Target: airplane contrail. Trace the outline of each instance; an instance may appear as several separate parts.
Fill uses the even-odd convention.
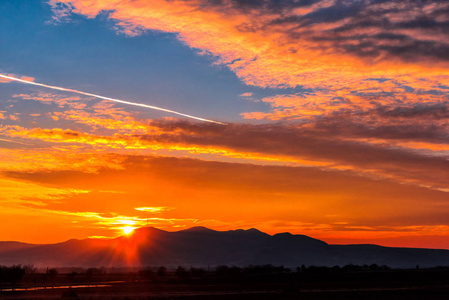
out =
[[[1,74],[0,73],[0,78],[4,78],[9,80],[43,87],[51,89],[75,93],[115,102],[125,104],[147,108],[166,112],[186,117],[194,119],[201,121],[213,123],[222,125],[226,125],[228,124],[216,121],[194,116],[175,111],[155,106],[127,101],[103,96],[99,95],[71,89],[48,85],[31,81],[25,80],[18,78]]]

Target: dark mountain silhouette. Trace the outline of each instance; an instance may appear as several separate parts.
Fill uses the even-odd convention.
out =
[[[113,239],[99,239],[69,240],[59,244],[36,245],[13,242],[0,242],[0,265],[33,264],[37,266],[69,267],[128,266],[157,266],[164,265],[170,267],[181,265],[188,266],[203,266],[230,265],[243,266],[261,264],[283,265],[289,267],[308,265],[330,266],[352,264],[370,264],[387,265],[393,267],[414,267],[418,264],[423,267],[449,266],[449,250],[385,247],[374,245],[330,245],[322,241],[305,236],[282,233],[271,236],[256,229],[223,231],[216,231],[203,227],[196,227],[175,232],[168,232],[152,227],[136,229],[130,236],[123,236]]]
[[[31,244],[18,242],[12,241],[0,241],[0,253],[17,250],[23,249],[36,246],[37,245]]]

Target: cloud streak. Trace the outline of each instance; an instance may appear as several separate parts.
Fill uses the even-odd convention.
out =
[[[107,97],[99,95],[71,89],[43,84],[14,77],[2,74],[0,74],[0,78],[10,81],[15,81],[27,84],[44,87],[50,89],[68,92],[76,93],[82,95],[93,97],[118,103],[130,105],[162,111],[178,115],[197,120],[207,122],[223,125],[227,124],[220,122],[198,117],[167,109],[155,106],[139,103],[132,102],[118,99]]]
[[[449,191],[449,186],[446,179],[449,175],[447,158],[449,151],[447,136],[442,132],[436,132],[433,126],[424,126],[418,122],[415,126],[398,127],[380,123],[370,127],[364,127],[350,119],[343,121],[338,118],[300,126],[273,124],[258,125],[240,124],[231,124],[224,127],[205,124],[192,124],[185,122],[152,121],[147,128],[155,128],[147,133],[136,134],[131,128],[129,133],[106,135],[90,134],[77,131],[58,128],[48,129],[35,128],[29,129],[17,126],[3,126],[0,130],[4,135],[42,141],[47,143],[80,147],[89,146],[91,150],[114,151],[121,153],[129,153],[133,151],[149,151],[154,154],[177,156],[189,155],[204,159],[270,165],[306,166],[343,172],[352,172],[361,176],[426,187],[443,191]]]

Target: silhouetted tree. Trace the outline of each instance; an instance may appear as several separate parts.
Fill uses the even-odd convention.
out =
[[[137,274],[133,272],[129,272],[127,277],[128,282],[135,282],[136,278],[135,278]]]
[[[315,266],[313,265],[308,267],[306,272],[314,274],[320,274],[329,273],[331,270],[331,268],[324,266]]]
[[[332,267],[331,270],[333,272],[340,272],[340,266],[336,265]]]
[[[157,271],[157,275],[162,278],[163,277],[165,276],[167,271],[166,267],[162,266],[160,267],[159,267]]]
[[[75,277],[79,274],[75,271],[72,272],[67,275],[67,276],[69,283],[69,285],[71,288],[75,280]]]
[[[92,281],[93,277],[96,275],[105,273],[105,270],[101,268],[97,268],[93,267],[92,268],[88,268],[86,271],[86,276],[88,281]]]
[[[48,276],[50,279],[52,283],[52,288],[54,288],[55,279],[58,273],[58,271],[56,269],[52,268],[51,269],[47,269],[47,272]]]
[[[149,268],[145,268],[144,270],[140,270],[139,273],[139,277],[140,275],[141,279],[151,279],[153,277],[154,273],[151,269],[151,268],[147,267]]]
[[[215,272],[218,276],[227,277],[234,277],[238,276],[242,273],[242,269],[238,267],[234,266],[230,267],[223,265],[216,267]]]
[[[4,266],[0,266],[0,291],[2,290],[3,286],[3,284],[6,280],[6,268],[8,268]]]
[[[203,268],[199,268],[191,267],[190,270],[191,275],[195,277],[203,277],[205,274],[205,270]]]
[[[26,268],[25,269],[26,275],[29,275],[32,279],[35,288],[37,285],[37,279],[38,275],[37,272],[37,268],[36,268],[32,265],[28,265],[24,267]]]
[[[47,287],[48,272],[49,268],[47,267],[46,271],[43,276],[43,281],[44,289],[48,288]]]
[[[363,269],[363,267],[361,266],[350,264],[344,266],[340,269],[343,271],[351,272],[358,271],[362,271]]]
[[[0,280],[2,284],[5,282],[10,282],[12,287],[12,289],[14,289],[18,281],[22,279],[26,272],[26,267],[24,266],[18,265],[14,265],[10,267],[2,266],[0,266]]]
[[[285,268],[282,266],[277,267],[270,264],[266,264],[268,265],[252,265],[248,266],[242,270],[244,273],[250,275],[259,275],[257,276],[264,275],[270,275],[282,273],[285,271]]]
[[[182,267],[183,266],[178,266],[178,267],[175,272],[178,277],[181,278],[185,279],[186,278],[189,276],[189,273],[186,268]]]

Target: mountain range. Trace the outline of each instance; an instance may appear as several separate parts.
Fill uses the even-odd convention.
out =
[[[331,245],[319,240],[303,235],[295,235],[288,233],[269,235],[256,229],[223,231],[216,231],[201,226],[175,232],[168,232],[152,227],[137,228],[132,234],[112,239],[88,239],[78,240],[74,239],[55,244],[29,244],[17,242],[0,242],[0,265],[31,264],[37,267],[49,266],[53,267],[148,266],[164,266],[168,267],[185,266],[195,266],[200,267],[221,265],[238,266],[269,264],[293,267],[304,265],[328,266],[354,264],[360,265],[369,264],[387,265],[391,267],[408,268],[418,265],[424,267],[449,266],[449,250],[387,247],[375,245]]]

